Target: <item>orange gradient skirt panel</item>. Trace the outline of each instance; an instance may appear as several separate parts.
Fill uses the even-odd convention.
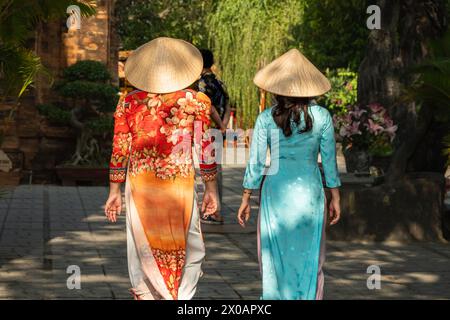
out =
[[[132,195],[143,228],[150,247],[166,285],[173,298],[177,299],[179,285],[185,261],[186,253],[186,239],[191,219],[194,197],[194,175],[186,178],[178,177],[174,179],[161,179],[156,177],[154,173],[148,172],[130,178],[130,183]]]

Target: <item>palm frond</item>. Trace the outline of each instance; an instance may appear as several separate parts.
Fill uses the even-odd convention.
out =
[[[30,50],[18,46],[12,47],[10,46],[0,45],[0,93],[1,97],[14,96],[20,97],[32,83],[36,75],[40,73],[46,75],[51,79],[49,72],[43,66],[39,57]]]
[[[434,58],[426,60],[418,65],[411,68],[410,67],[409,73],[414,73],[435,72],[445,74],[450,74],[450,58],[442,57],[438,58]]]
[[[437,116],[443,120],[450,119],[450,46],[449,42],[450,38],[450,31],[447,31],[445,35],[440,39],[430,43],[431,57],[409,70],[409,74],[416,74],[417,78],[410,88],[406,89],[406,94],[404,98],[422,103],[426,103],[431,105],[437,109]]]
[[[20,97],[33,82],[35,78],[38,74],[43,74],[47,76],[51,80],[53,80],[48,70],[42,65],[40,57],[36,55],[31,51],[26,50],[21,52],[23,60],[22,58],[23,64],[19,67],[18,72],[19,76],[22,80],[22,85],[19,91],[18,96]]]

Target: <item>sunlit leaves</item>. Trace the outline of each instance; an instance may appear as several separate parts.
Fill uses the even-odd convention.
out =
[[[256,71],[284,52],[291,46],[298,46],[293,43],[291,28],[300,23],[302,15],[302,2],[297,0],[221,0],[208,20],[208,27],[210,38],[210,43],[216,55],[221,75],[228,87],[232,102],[237,108],[240,125],[244,127],[251,126],[258,112],[258,101],[259,97],[258,90],[253,84],[252,80]]]
[[[155,0],[151,1],[145,0],[119,0],[116,5],[118,20],[118,32],[121,38],[123,49],[131,50],[157,37],[164,36],[182,39],[192,42],[193,44],[201,47],[207,45],[207,32],[205,24],[206,18],[212,9],[214,0]]]

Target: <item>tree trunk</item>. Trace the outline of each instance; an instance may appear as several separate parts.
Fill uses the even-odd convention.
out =
[[[399,128],[394,143],[396,151],[393,156],[387,175],[388,182],[399,180],[408,170],[419,171],[429,170],[436,166],[428,166],[427,157],[414,156],[418,152],[424,152],[423,148],[418,148],[422,141],[430,136],[437,137],[435,122],[433,118],[433,106],[425,105],[419,108],[415,103],[402,101],[403,88],[408,87],[414,79],[412,75],[407,73],[411,67],[421,62],[428,54],[427,44],[430,39],[440,37],[447,28],[447,20],[444,0],[425,0],[421,1],[407,0],[379,0],[375,2],[381,8],[381,30],[371,30],[366,55],[359,68],[358,93],[358,101],[362,104],[377,102],[385,105]],[[438,158],[442,150],[428,150],[433,158]],[[438,149],[438,143],[433,146]],[[441,172],[444,165],[440,165]],[[442,161],[434,159],[441,164]]]

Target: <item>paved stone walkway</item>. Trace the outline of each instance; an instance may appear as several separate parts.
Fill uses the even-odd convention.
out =
[[[107,195],[107,189],[102,187],[67,187],[34,185],[18,187],[7,192],[0,201],[0,299],[73,299],[129,299],[129,284],[126,261],[125,220],[123,215],[117,224],[108,224],[102,212],[102,207]],[[383,243],[373,244],[333,242],[328,241],[327,248],[325,299],[450,299],[450,245],[426,243],[411,244]],[[222,228],[204,227],[207,250],[207,258],[204,264],[205,275],[200,281],[196,299],[258,299],[261,289],[256,250],[255,217],[247,230],[235,226],[234,216],[240,200],[242,169],[228,167],[224,173],[225,193],[224,197],[226,226]],[[382,275],[381,290],[368,290],[366,283],[369,274],[365,272],[370,265],[380,265]],[[66,270],[71,264],[81,267],[81,290],[68,290],[66,284],[67,276]]]

